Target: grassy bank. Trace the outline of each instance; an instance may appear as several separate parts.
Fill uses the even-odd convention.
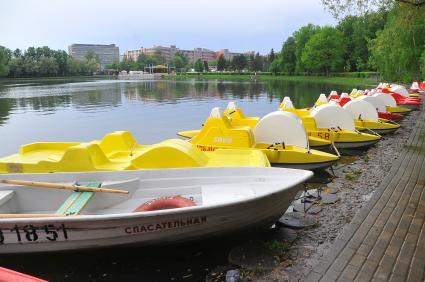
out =
[[[188,79],[211,80],[236,81],[251,81],[255,80],[262,81],[283,81],[306,82],[310,82],[325,83],[341,85],[347,85],[351,86],[360,85],[366,86],[367,85],[375,86],[378,82],[378,80],[374,78],[348,77],[340,77],[335,76],[331,77],[321,76],[297,76],[275,75],[257,75],[257,76],[246,74],[234,74],[228,75],[222,74],[203,73],[199,74],[185,74],[174,76],[168,76],[167,78],[171,79],[182,80]]]

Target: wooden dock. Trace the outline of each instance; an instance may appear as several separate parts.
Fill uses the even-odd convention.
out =
[[[425,170],[425,111],[414,111],[410,114],[416,116],[418,120],[404,149],[400,156],[394,163],[391,169],[366,206],[359,211],[350,223],[343,230],[330,249],[308,275],[304,281],[424,281],[425,277]]]

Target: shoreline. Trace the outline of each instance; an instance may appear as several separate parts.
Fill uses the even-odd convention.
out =
[[[260,74],[255,76],[250,74],[235,74],[231,73],[225,74],[203,73],[199,74],[188,74],[166,75],[164,79],[174,81],[196,80],[199,81],[213,80],[228,81],[250,81],[254,82],[261,81],[277,81],[300,82],[325,83],[349,86],[371,86],[376,85],[379,81],[374,78],[352,77],[334,76],[330,77],[324,76],[290,76],[282,75]],[[110,75],[96,75],[92,76],[75,76],[53,77],[36,77],[14,78],[0,78],[0,84],[6,85],[11,83],[30,82],[48,82],[78,80],[85,81],[90,80],[100,80],[107,79],[111,80],[118,79],[118,76]],[[139,80],[130,80],[134,82]]]
[[[274,269],[257,277],[259,281],[276,281],[285,276],[291,281],[303,281],[308,273],[320,262],[324,255],[332,246],[334,241],[355,216],[368,202],[390,170],[395,159],[399,158],[412,130],[417,122],[416,118],[418,111],[414,111],[404,118],[401,123],[402,127],[395,133],[385,137],[376,145],[361,155],[347,160],[347,164],[339,164],[335,170],[336,177],[330,183],[321,185],[324,191],[331,190],[338,190],[336,194],[339,198],[338,203],[327,205],[321,205],[322,211],[314,216],[318,222],[318,226],[310,229],[302,229],[298,231],[298,238],[285,255],[283,260],[279,262]],[[308,189],[318,188],[313,185],[308,184]]]
[[[340,85],[354,86],[358,85],[363,86],[369,86],[375,85],[379,82],[378,79],[370,78],[352,77],[334,76],[330,77],[324,76],[292,76],[280,75],[260,74],[256,76],[248,74],[214,74],[210,73],[204,74],[187,74],[172,76],[166,76],[167,79],[182,80],[194,79],[199,80],[211,80],[234,81],[278,81],[301,82],[326,83]]]

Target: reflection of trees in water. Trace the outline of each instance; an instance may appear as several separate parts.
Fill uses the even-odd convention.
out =
[[[280,102],[284,96],[290,96],[296,107],[305,107],[313,104],[320,93],[328,93],[332,90],[345,91],[347,87],[330,85],[322,83],[283,81],[279,80],[262,82],[240,82],[218,81],[155,81],[119,82],[110,84],[106,87],[101,85],[99,87],[67,94],[21,98],[6,98],[0,99],[0,126],[8,119],[13,109],[29,109],[51,113],[55,112],[60,107],[74,107],[80,110],[98,108],[115,107],[122,104],[122,97],[126,97],[127,101],[159,102],[178,103],[179,100],[186,99],[199,100],[211,98],[225,99],[229,98],[242,99],[247,98],[255,100],[265,97],[271,102]],[[8,92],[6,87],[4,91]]]
[[[71,99],[69,95],[63,95],[59,96],[51,96],[33,97],[29,97],[23,98],[13,99],[16,104],[16,108],[26,109],[30,109],[36,111],[54,112],[58,107],[62,107],[67,106],[70,104]]]
[[[264,91],[264,86],[262,83],[230,82],[206,81],[148,81],[135,84],[122,84],[121,92],[129,101],[153,101],[160,102],[164,101],[171,102],[177,102],[177,100],[182,98],[191,99],[216,98],[225,98],[228,96],[242,99],[248,97],[253,99],[259,97]]]
[[[115,84],[114,87],[103,88],[72,93],[72,105],[78,109],[91,108],[89,109],[96,108],[115,107],[121,105],[122,101],[121,100],[121,93],[119,84]]]
[[[324,93],[327,95],[330,91],[335,90],[339,92],[344,91],[347,87],[339,85],[335,85],[304,81],[306,82],[285,81],[277,80],[275,81],[269,81],[264,83],[267,94],[270,101],[277,99],[281,102],[285,96],[289,96],[293,102],[295,107],[307,107],[312,105],[318,98],[319,94]]]
[[[0,99],[0,126],[4,124],[5,124],[9,117],[11,111],[14,107],[14,101],[11,99]]]

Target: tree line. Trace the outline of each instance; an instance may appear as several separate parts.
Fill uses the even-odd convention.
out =
[[[193,69],[196,72],[209,72],[213,68],[219,71],[251,71],[255,72],[262,71],[267,71],[270,61],[267,56],[263,56],[258,53],[242,54],[237,54],[226,60],[222,55],[213,60],[205,61],[198,59],[192,63],[186,55],[179,51],[173,55],[173,56],[168,64],[173,67],[179,72],[186,72]],[[115,62],[109,65],[106,65],[105,68],[120,71],[124,70],[127,71],[143,71],[145,67],[151,65],[166,64],[167,62],[159,50],[152,55],[140,54],[136,60],[132,60],[131,58],[125,58],[120,62]]]
[[[287,38],[276,58],[271,64],[269,70],[274,73],[297,74],[324,74],[328,75],[332,72],[369,71],[378,71],[384,80],[393,81],[408,81],[414,79],[424,79],[425,73],[425,1],[406,3],[407,1],[391,1],[390,5],[377,6],[378,10],[367,11],[357,16],[349,15],[340,20],[337,26],[333,27],[326,26],[322,27],[310,24],[302,27]],[[355,5],[369,6],[367,0],[360,1],[348,0],[343,1],[333,0],[323,0],[324,4],[336,15],[344,12],[342,8],[349,2]]]
[[[26,50],[24,52],[19,49],[13,51],[0,45],[0,76],[6,76],[15,78],[26,77],[68,76],[69,75],[91,75],[99,69],[99,60],[93,52],[88,52],[84,60],[78,60],[70,56],[64,50],[53,50],[46,46],[42,47],[30,47]]]

